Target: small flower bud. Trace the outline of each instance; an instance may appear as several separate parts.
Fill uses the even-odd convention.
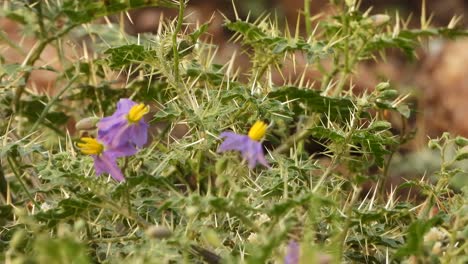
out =
[[[79,130],[91,130],[96,128],[97,121],[98,123],[100,119],[101,118],[95,117],[88,117],[78,121],[75,126],[76,129]]]
[[[379,98],[386,99],[392,99],[398,96],[398,92],[397,90],[389,89],[390,90],[385,90],[380,93]]]
[[[205,241],[209,244],[214,247],[221,247],[222,245],[222,243],[217,233],[212,229],[208,229],[203,232],[202,235]]]
[[[162,226],[151,226],[145,231],[146,235],[152,238],[159,239],[163,239],[168,238],[172,235],[172,231],[166,227]]]
[[[391,85],[387,82],[382,82],[378,84],[377,83],[376,90],[379,91],[383,91],[389,88],[390,86]]]
[[[437,141],[435,140],[431,140],[428,142],[428,146],[429,148],[434,150],[435,149],[441,148]]]
[[[383,14],[378,14],[370,17],[368,18],[370,19],[373,26],[378,27],[386,23],[390,20],[390,16]]]
[[[186,208],[186,212],[187,216],[192,217],[196,215],[198,213],[199,209],[198,207],[194,206],[189,206]]]
[[[440,255],[442,252],[442,243],[438,241],[439,242],[435,242],[432,248],[431,253],[435,255]]]
[[[15,232],[10,241],[10,246],[12,249],[23,248],[25,245],[27,234],[28,233],[24,230],[21,229],[16,232]]]
[[[455,139],[455,144],[460,147],[464,147],[468,145],[468,139],[464,137],[458,136]]]

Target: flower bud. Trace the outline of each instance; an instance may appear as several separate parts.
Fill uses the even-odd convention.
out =
[[[205,241],[209,244],[214,247],[221,247],[222,245],[222,243],[217,233],[212,229],[208,229],[201,233]]]
[[[468,139],[464,137],[458,136],[455,139],[455,144],[460,147],[464,147],[468,145]]]
[[[373,26],[378,27],[386,23],[390,20],[390,16],[383,14],[379,14],[369,17],[369,18]]]
[[[151,226],[145,231],[146,235],[152,238],[159,239],[163,239],[168,238],[172,235],[172,231],[166,227],[162,226]]]
[[[375,88],[376,88],[377,91],[383,91],[389,88],[390,86],[389,82],[382,82],[378,84],[377,84]]]
[[[75,126],[76,129],[79,130],[91,130],[96,128],[96,124],[99,122],[100,118],[96,117],[88,117],[78,121]]]
[[[192,217],[196,215],[199,211],[199,208],[195,206],[188,206],[185,211],[186,211],[187,216]]]

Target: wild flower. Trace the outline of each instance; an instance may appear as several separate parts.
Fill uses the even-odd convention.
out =
[[[292,240],[288,243],[286,255],[284,259],[284,264],[297,264],[299,263],[300,253],[300,247],[298,243],[296,241]]]
[[[82,137],[80,143],[76,143],[78,147],[83,154],[91,155],[94,160],[94,164],[95,172],[97,176],[101,175],[103,173],[109,173],[116,181],[121,182],[125,180],[125,178],[122,172],[118,166],[116,160],[119,157],[128,156],[132,155],[136,153],[136,148],[129,144],[119,146],[115,148],[108,148],[101,142],[96,139],[89,137]]]
[[[268,163],[265,158],[262,145],[260,141],[264,136],[267,128],[267,124],[262,121],[257,121],[250,129],[247,135],[239,134],[229,131],[220,133],[220,137],[225,139],[218,149],[218,152],[223,152],[227,151],[234,150],[240,151],[243,158],[248,161],[248,165],[251,170],[259,163],[267,167],[270,167]]]
[[[98,129],[98,139],[113,148],[128,144],[135,145],[138,147],[142,147],[147,142],[148,124],[143,118],[149,111],[149,106],[142,104],[138,104],[132,100],[123,98],[117,104],[117,108],[113,115],[101,119],[97,125]]]

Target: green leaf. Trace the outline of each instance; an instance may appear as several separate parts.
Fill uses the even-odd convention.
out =
[[[272,54],[280,55],[286,52],[291,52],[300,51],[305,52],[309,63],[311,63],[318,58],[332,54],[333,50],[327,46],[326,42],[320,42],[316,41],[312,43],[307,42],[303,39],[299,37],[295,39],[277,36],[270,36],[256,25],[242,21],[237,21],[233,22],[227,22],[226,27],[231,30],[241,34],[245,43],[266,51],[271,51]]]
[[[64,2],[63,14],[67,15],[71,22],[78,24],[88,23],[98,18],[121,12],[124,12],[133,9],[144,7],[166,7],[173,8],[177,7],[174,1],[168,0],[109,0],[105,1],[85,0],[72,0]]]
[[[169,120],[173,120],[176,118],[181,116],[182,112],[178,109],[173,108],[173,107],[170,106],[157,112],[154,116],[153,121],[158,122],[156,121]]]
[[[428,220],[419,219],[413,222],[408,228],[406,238],[406,242],[404,246],[397,250],[396,255],[398,257],[403,257],[412,255],[419,256],[424,254],[424,242],[423,238],[425,234],[430,230],[430,228],[440,224],[442,221],[442,217],[440,214]]]
[[[213,64],[207,69],[203,69],[200,64],[196,63],[197,62],[192,62],[190,66],[188,67],[186,71],[186,75],[190,77],[197,78],[202,81],[206,81],[214,85],[220,85],[223,81],[225,77],[224,74],[221,69],[222,65]]]
[[[204,34],[208,29],[209,25],[209,23],[204,23],[193,32],[192,33],[188,35],[192,41],[193,44],[197,43],[200,36]]]
[[[128,66],[135,63],[139,63],[143,61],[148,57],[155,57],[154,52],[150,50],[145,50],[144,46],[133,44],[128,45],[124,45],[119,47],[107,49],[104,53],[109,55],[110,66],[115,69],[119,69],[125,66]]]
[[[455,144],[460,147],[464,147],[468,145],[468,139],[464,137],[461,136],[457,136],[455,139]]]
[[[460,152],[456,154],[456,158],[455,159],[456,161],[460,161],[463,160],[468,159],[468,152],[465,151],[467,150]]]
[[[355,108],[355,106],[351,100],[346,98],[337,98],[322,96],[318,91],[306,89],[300,89],[296,87],[286,86],[287,87],[282,87],[268,94],[268,98],[274,98],[283,101],[293,101],[292,103],[295,107],[294,112],[302,112],[298,103],[305,105],[306,109],[313,112],[321,113],[328,116],[331,120],[340,119],[349,119],[351,113]]]
[[[318,126],[311,129],[310,128],[311,134],[311,135],[317,138],[322,139],[329,139],[336,142],[337,141],[341,141],[345,139],[344,135],[341,134],[334,130],[323,127]]]
[[[379,121],[375,121],[369,126],[369,130],[381,131],[390,129],[392,127],[391,123],[386,121],[380,120]]]

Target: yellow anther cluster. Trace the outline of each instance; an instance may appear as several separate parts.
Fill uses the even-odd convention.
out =
[[[149,106],[146,105],[142,103],[137,105],[136,105],[131,108],[128,113],[127,118],[130,123],[135,123],[141,120],[142,117],[149,112]]]
[[[85,137],[81,138],[82,143],[77,143],[77,145],[80,149],[82,153],[90,155],[97,155],[101,154],[104,150],[104,146],[95,139],[90,137]]]
[[[248,133],[248,136],[252,139],[258,141],[260,141],[265,135],[267,129],[267,125],[265,122],[261,121],[256,121],[256,122],[250,129]]]

